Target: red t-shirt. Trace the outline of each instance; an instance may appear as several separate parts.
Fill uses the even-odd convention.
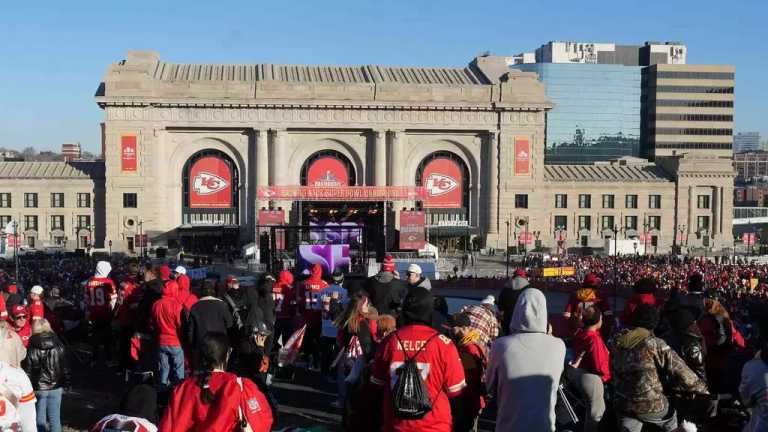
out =
[[[384,431],[413,432],[451,432],[452,422],[449,398],[460,394],[466,385],[463,367],[457,349],[451,340],[442,335],[434,336],[415,359],[424,379],[433,409],[421,420],[406,420],[395,418],[392,403],[392,391],[396,378],[395,372],[405,361],[404,348],[408,353],[409,357],[413,356],[431,336],[438,334],[431,327],[416,324],[403,327],[396,332],[403,346],[399,346],[398,340],[393,333],[384,340],[374,360],[371,379],[372,384],[384,387],[383,420]]]
[[[88,307],[89,319],[92,321],[102,322],[111,320],[112,310],[117,297],[117,291],[114,282],[109,278],[104,278],[93,276],[88,281],[85,286],[85,294]]]
[[[209,384],[213,399],[212,404],[204,404],[201,399],[201,388],[196,378],[189,378],[176,387],[160,424],[160,432],[202,431],[209,432],[229,432],[238,430],[238,410],[241,406],[254,432],[267,432],[271,430],[273,419],[271,409],[266,399],[253,382],[246,378],[241,379],[243,390],[241,390],[235,375],[230,373],[217,371],[211,374]]]

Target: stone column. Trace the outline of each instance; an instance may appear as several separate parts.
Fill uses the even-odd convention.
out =
[[[269,171],[269,179],[270,185],[277,186],[282,186],[287,184],[288,165],[285,138],[286,133],[284,129],[271,129],[272,135],[272,141],[269,150],[271,168]],[[286,220],[290,217],[291,202],[287,201],[277,201],[273,204],[277,207],[281,207],[285,210]]]
[[[256,152],[256,183],[257,195],[258,193],[258,188],[260,187],[269,185],[269,163],[268,138],[268,133],[260,130],[254,130],[254,137]],[[256,211],[260,210],[263,207],[268,207],[268,200],[263,201],[256,198]]]
[[[374,148],[374,176],[374,186],[387,186],[387,172],[386,149],[387,144],[386,141],[386,132],[375,130],[372,133]]]
[[[499,147],[498,136],[496,132],[490,131],[487,136],[489,151],[489,180],[488,203],[488,210],[489,214],[488,221],[489,222],[488,229],[488,234],[498,234],[499,228],[498,208],[499,204],[498,200],[499,186]]]
[[[710,236],[712,239],[715,235],[720,233],[719,226],[721,199],[719,195],[719,187],[712,187],[712,222],[709,230]]]
[[[719,210],[720,214],[719,221],[719,232],[722,236],[724,230],[723,229],[723,222],[725,219],[725,210],[724,212],[725,207],[724,203],[725,203],[724,189],[721,185],[721,187],[719,187],[719,196],[721,201],[720,203]],[[731,213],[732,215],[732,210]]]
[[[688,227],[686,235],[686,239],[683,241],[690,239],[690,235],[695,233],[698,227],[695,226],[696,220],[694,216],[695,202],[695,192],[693,186],[689,186],[688,189],[689,198],[687,219],[688,223]]]
[[[404,142],[403,144],[404,132],[401,130],[389,130],[390,143],[389,154],[389,167],[385,161],[384,166],[389,171],[389,185],[394,186],[400,186],[404,185],[404,168],[403,164]],[[402,208],[406,203],[402,201],[394,201],[392,204],[394,211],[394,220],[392,225],[399,229],[399,215]],[[377,141],[377,146],[380,144],[386,145],[386,134],[383,141]],[[378,162],[378,152],[380,147],[377,147],[377,164]],[[378,165],[376,174],[378,186]]]

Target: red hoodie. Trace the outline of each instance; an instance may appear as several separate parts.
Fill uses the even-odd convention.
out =
[[[297,300],[299,309],[303,312],[303,316],[306,322],[310,325],[320,326],[322,323],[322,305],[321,292],[329,285],[322,278],[322,268],[320,264],[314,264],[311,269],[310,276],[304,283],[300,285]]]
[[[178,301],[178,284],[174,281],[167,281],[164,286],[162,296],[152,307],[152,319],[158,339],[159,345],[164,346],[181,346],[178,335],[181,331],[181,316],[182,306]]]
[[[241,408],[254,432],[270,432],[273,421],[272,412],[265,396],[261,393],[253,382],[246,378],[241,378],[242,391],[235,375],[225,372],[213,371],[209,383],[209,388],[213,396],[213,401],[209,404],[203,403],[201,399],[201,388],[196,378],[188,378],[174,390],[170,402],[160,423],[159,432],[191,431],[226,432],[241,430],[238,426],[239,408]]]
[[[179,274],[175,279],[179,287],[178,298],[179,301],[187,312],[191,310],[191,308],[198,300],[197,296],[192,293],[190,289],[190,280],[188,276],[184,274]]]
[[[574,358],[577,359],[583,355],[579,368],[589,373],[600,376],[603,382],[609,381],[611,377],[609,363],[609,352],[603,340],[598,331],[579,329],[574,336],[573,344],[574,354]]]
[[[295,316],[296,304],[296,297],[293,286],[294,276],[289,270],[284,270],[280,272],[278,280],[273,286],[273,290],[272,294],[275,305],[275,313],[276,319],[291,319]]]
[[[627,325],[631,323],[633,315],[635,310],[639,305],[644,304],[650,305],[657,308],[658,304],[656,298],[653,293],[636,293],[626,302],[624,310],[621,318],[622,324]]]

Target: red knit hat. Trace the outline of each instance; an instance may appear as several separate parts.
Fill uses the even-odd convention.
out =
[[[517,276],[525,278],[527,275],[525,270],[521,268],[519,268],[514,271],[513,277],[517,277]]]
[[[160,271],[161,279],[164,281],[170,280],[170,276],[171,272],[170,268],[168,265],[164,265],[160,267]]]
[[[396,266],[392,256],[391,255],[387,255],[383,261],[381,267],[381,271],[386,272],[393,272],[396,270]]]

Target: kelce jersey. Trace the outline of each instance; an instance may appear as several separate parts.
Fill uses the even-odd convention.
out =
[[[85,295],[90,321],[109,321],[115,304],[117,299],[117,291],[114,283],[111,279],[98,277],[94,276],[89,279],[85,286]]]
[[[157,427],[146,419],[134,417],[130,417],[118,414],[113,414],[103,418],[95,425],[90,430],[90,432],[157,432]]]
[[[426,325],[408,325],[398,330],[397,334],[402,342],[403,346],[399,346],[398,340],[393,333],[385,339],[377,353],[372,370],[371,383],[384,387],[383,422],[385,431],[414,432],[451,432],[452,422],[449,398],[460,394],[466,385],[464,372],[458,352],[452,341],[443,335],[434,336],[417,357],[416,361],[427,388],[433,409],[421,420],[407,420],[395,418],[392,403],[392,392],[397,378],[396,371],[403,363],[405,359],[403,348],[407,351],[410,359],[436,332]]]

